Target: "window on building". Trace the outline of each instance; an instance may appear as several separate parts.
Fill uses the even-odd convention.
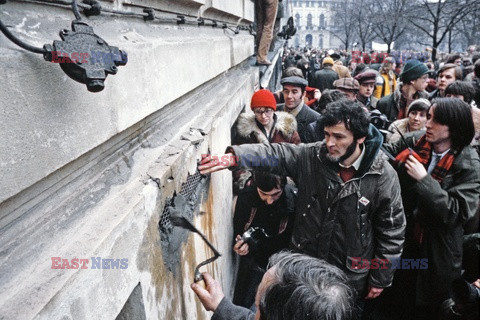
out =
[[[300,26],[300,15],[298,12],[295,16],[295,24],[297,27],[298,29]]]
[[[319,35],[319,45],[318,43],[319,47],[319,48],[323,49],[323,35]]]
[[[305,38],[305,42],[306,46],[310,47],[312,46],[312,42],[313,38],[311,34],[307,34]]]
[[[307,17],[307,29],[311,29],[313,28],[312,21],[312,14],[308,14]]]
[[[319,18],[319,27],[321,28],[325,28],[325,18],[324,14],[321,14]]]

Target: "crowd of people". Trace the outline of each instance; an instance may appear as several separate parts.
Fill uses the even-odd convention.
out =
[[[479,225],[480,175],[480,53],[467,57],[452,54],[440,63],[410,59],[403,64],[393,56],[385,56],[381,64],[356,63],[344,53],[309,50],[286,50],[280,91],[259,90],[253,94],[250,105],[251,112],[242,113],[233,128],[232,143],[223,156],[208,156],[202,159],[199,170],[205,174],[228,168],[232,170],[235,188],[232,249],[238,258],[238,270],[233,302],[225,297],[218,283],[205,273],[206,288],[195,283],[191,286],[207,309],[214,311],[213,319],[477,319],[480,293],[479,257],[480,235]]]

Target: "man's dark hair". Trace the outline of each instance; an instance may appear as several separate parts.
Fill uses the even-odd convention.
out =
[[[440,124],[448,126],[449,129],[452,146],[455,150],[460,151],[466,146],[470,144],[474,136],[475,132],[472,116],[471,106],[465,102],[457,98],[437,98],[432,102],[433,114],[433,120]]]
[[[352,319],[355,312],[355,290],[350,287],[347,277],[340,269],[320,259],[297,253],[281,252],[271,256],[269,265],[273,266],[274,278],[273,283],[266,290],[265,294],[260,300],[259,308],[262,320],[341,320]]]
[[[281,176],[273,174],[268,172],[262,171],[253,171],[253,179],[254,185],[263,191],[268,192],[278,187],[282,189],[286,186],[287,180],[285,176]]]
[[[474,65],[474,73],[477,78],[480,78],[480,59],[476,61]]]
[[[318,111],[323,113],[323,112],[326,108],[327,105],[332,102],[335,101],[346,98],[345,94],[341,91],[337,89],[325,89],[322,94],[321,97],[318,102]]]
[[[462,58],[460,54],[451,54],[447,56],[447,60],[446,63],[448,64],[452,63],[451,64],[455,63],[455,60]]]
[[[324,127],[331,127],[343,122],[346,128],[352,132],[355,140],[367,136],[370,122],[369,115],[361,103],[355,101],[355,102],[345,99],[341,99],[330,103],[323,114]]]
[[[470,82],[462,81],[454,81],[453,83],[449,84],[445,90],[445,95],[450,94],[457,95],[461,95],[466,103],[470,104],[473,99],[475,95],[475,89],[471,83]]]
[[[356,66],[355,70],[353,72],[352,77],[354,77],[359,74],[366,70],[367,68],[367,66],[363,63],[358,63]]]
[[[456,64],[452,63],[447,63],[440,68],[437,74],[438,78],[440,75],[440,74],[449,69],[450,69],[454,68],[455,80],[462,80],[463,78],[463,73],[461,67]]]

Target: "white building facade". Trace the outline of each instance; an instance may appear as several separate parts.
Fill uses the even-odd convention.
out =
[[[329,31],[334,24],[334,17],[331,8],[339,3],[339,1],[327,0],[294,0],[288,2],[297,28],[297,32],[291,44],[294,46],[319,48],[324,49],[335,48],[340,48],[342,45],[341,41],[337,38]]]

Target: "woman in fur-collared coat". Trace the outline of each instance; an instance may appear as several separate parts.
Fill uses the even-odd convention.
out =
[[[249,113],[244,113],[240,114],[235,126],[234,133],[232,139],[232,144],[237,145],[241,144],[258,143],[268,144],[284,142],[298,144],[301,142],[300,137],[297,131],[297,123],[294,116],[285,112],[276,112],[276,101],[273,94],[268,90],[263,89],[258,91],[252,96],[251,107],[253,114]],[[237,170],[233,172],[234,178],[234,194],[244,188],[251,176],[250,172],[243,170]]]
[[[297,144],[301,142],[297,130],[297,125],[295,117],[285,112],[276,112],[276,102],[272,93],[268,90],[263,89],[258,91],[252,96],[251,107],[253,114],[249,113],[244,113],[240,114],[235,127],[235,133],[233,139],[233,144],[258,143],[276,143],[285,142]]]

